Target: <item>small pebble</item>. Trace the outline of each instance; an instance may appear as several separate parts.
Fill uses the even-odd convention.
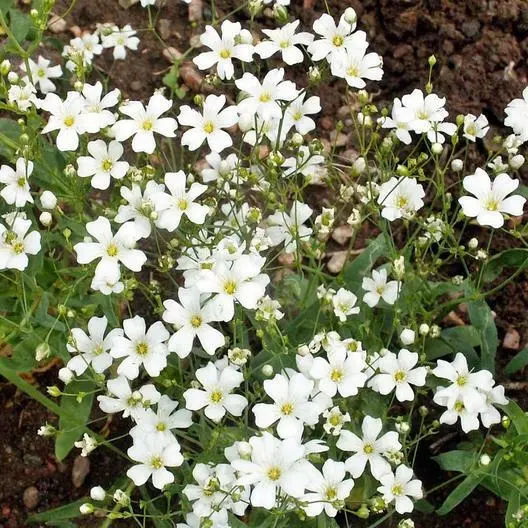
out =
[[[34,486],[29,486],[31,487],[26,488],[23,494],[23,502],[26,508],[29,510],[35,509],[38,504],[40,499],[40,494],[38,489]]]

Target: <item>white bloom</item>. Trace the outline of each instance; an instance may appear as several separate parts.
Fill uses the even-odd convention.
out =
[[[21,157],[16,160],[16,171],[7,165],[0,166],[0,182],[6,186],[1,190],[0,194],[7,204],[17,207],[22,207],[27,203],[33,203],[34,201],[31,195],[28,180],[33,171],[34,166],[32,161],[27,161]]]
[[[253,46],[243,43],[237,43],[237,37],[241,31],[241,26],[239,22],[235,23],[225,20],[221,26],[221,37],[212,26],[207,25],[205,31],[200,37],[200,42],[212,51],[203,52],[193,59],[193,62],[202,70],[208,69],[217,63],[217,70],[218,76],[222,79],[232,79],[234,74],[234,67],[231,59],[237,59],[244,62],[251,62],[253,53]]]
[[[28,234],[32,222],[21,217],[15,217],[14,221],[8,222],[9,230],[2,224],[0,224],[0,269],[11,269],[24,270],[28,265],[28,259],[27,254],[34,255],[40,251],[41,247],[41,234],[37,231],[33,231]]]
[[[400,334],[399,338],[400,338],[401,343],[404,345],[410,345],[414,343],[415,339],[415,331],[411,329],[407,328],[404,328]]]
[[[227,510],[222,509],[202,518],[193,513],[186,514],[185,523],[180,523],[176,524],[176,528],[204,528],[204,522],[207,522],[209,528],[230,528]]]
[[[124,335],[116,337],[113,341],[110,353],[114,358],[125,358],[120,364],[117,370],[117,375],[123,375],[129,379],[136,379],[139,375],[139,367],[142,366],[151,377],[157,377],[166,366],[168,351],[166,343],[170,335],[164,326],[162,322],[158,321],[151,325],[147,332],[145,320],[139,316],[123,320]]]
[[[314,468],[305,459],[306,453],[305,449],[296,438],[288,438],[284,440],[277,439],[268,432],[264,432],[262,436],[255,436],[248,439],[251,446],[251,460],[240,459],[232,461],[231,465],[239,474],[238,484],[247,485],[252,485],[251,504],[255,507],[261,507],[267,509],[271,509],[276,506],[278,490],[292,497],[300,498],[304,493],[306,483]]]
[[[303,508],[309,517],[316,517],[324,511],[329,517],[336,517],[339,508],[334,504],[339,501],[344,504],[344,502],[349,496],[354,484],[353,479],[345,479],[345,464],[328,459],[323,465],[321,473],[314,473],[312,477],[307,483],[306,487],[310,492],[305,494],[301,501],[309,503]]]
[[[36,94],[36,90],[33,84],[28,82],[24,84],[12,85],[9,89],[7,98],[9,103],[17,106],[20,111],[25,112],[32,106],[36,106],[38,101]]]
[[[391,471],[391,466],[384,456],[391,451],[399,451],[402,447],[398,439],[398,433],[394,431],[388,432],[379,437],[382,429],[382,420],[378,418],[374,418],[370,416],[365,416],[362,423],[362,438],[347,430],[343,430],[337,444],[338,448],[345,451],[350,451],[356,453],[345,461],[346,468],[355,479],[362,475],[368,461],[373,476],[378,480],[383,475]]]
[[[91,156],[80,156],[77,160],[79,177],[91,177],[91,184],[94,188],[103,190],[108,189],[112,177],[115,179],[122,179],[126,174],[129,168],[128,162],[124,161],[119,161],[123,154],[124,150],[122,145],[117,141],[111,141],[108,145],[102,140],[96,140],[88,143],[87,150]]]
[[[160,116],[169,110],[172,106],[172,102],[159,93],[155,93],[150,99],[146,108],[140,101],[132,101],[120,106],[119,111],[132,119],[122,119],[114,124],[112,129],[116,139],[119,141],[124,141],[133,136],[132,149],[136,152],[144,152],[148,154],[152,154],[157,146],[154,137],[154,133],[167,137],[174,137],[177,126],[177,121],[173,118]]]
[[[60,65],[50,66],[50,61],[39,55],[36,63],[30,58],[28,59],[29,69],[31,73],[32,81],[36,87],[38,87],[43,94],[56,91],[56,86],[50,79],[62,77],[62,69]],[[26,64],[22,62],[21,67],[22,71],[27,73]]]
[[[376,53],[372,52],[367,54],[363,39],[366,44],[366,35],[361,31],[354,34],[351,39],[351,45],[346,50],[346,54],[343,62],[332,63],[331,70],[333,75],[344,78],[349,86],[360,89],[364,88],[367,85],[364,79],[371,80],[381,80],[383,76],[383,71],[382,67],[383,63],[382,57]]]
[[[465,215],[471,218],[475,217],[480,225],[489,226],[496,228],[502,227],[504,223],[503,213],[515,216],[521,216],[526,199],[519,195],[508,196],[519,187],[519,180],[512,178],[504,173],[497,175],[492,183],[485,170],[477,168],[474,174],[464,178],[463,183],[464,189],[475,197],[465,196],[459,198],[459,202]]]
[[[243,382],[243,376],[241,372],[229,366],[219,371],[213,362],[209,362],[205,367],[201,368],[196,371],[196,377],[204,389],[196,389],[192,388],[185,391],[183,395],[185,399],[187,409],[195,411],[204,408],[204,412],[207,417],[215,422],[219,422],[225,415],[226,411],[235,416],[241,416],[244,409],[248,404],[247,400],[244,396],[230,393]]]
[[[334,436],[338,436],[339,435],[344,424],[352,421],[348,412],[342,413],[339,407],[333,407],[330,409],[328,409],[323,412],[323,417],[326,421],[323,425],[325,432]]]
[[[310,395],[314,387],[314,382],[308,379],[302,373],[294,373],[289,380],[284,374],[278,374],[271,380],[267,380],[263,382],[265,392],[274,400],[273,404],[258,403],[253,408],[257,428],[267,428],[278,421],[277,432],[281,438],[295,437],[300,438],[305,425],[315,425],[319,417],[319,410],[317,405],[309,400]]]
[[[528,86],[523,90],[522,99],[518,98],[511,101],[506,108],[505,111],[507,117],[504,122],[505,125],[512,128],[515,134],[518,135],[521,142],[526,142],[528,139]]]
[[[154,195],[153,199],[159,212],[158,219],[156,225],[171,232],[177,229],[181,221],[182,216],[185,215],[193,224],[203,224],[209,208],[194,201],[207,190],[207,186],[196,182],[192,184],[188,190],[186,190],[186,174],[181,170],[177,172],[170,172],[165,174],[164,182],[166,187],[170,194],[164,192]]]
[[[321,111],[320,100],[319,96],[311,96],[305,100],[305,94],[302,94],[291,102],[286,109],[282,126],[288,131],[295,126],[295,130],[303,136],[316,128],[314,120],[307,115],[317,114]],[[301,162],[306,164],[310,155],[302,157]],[[309,152],[306,146],[301,152]]]
[[[284,317],[284,313],[280,311],[281,306],[279,302],[275,300],[268,296],[265,296],[259,300],[257,310],[257,316],[267,321],[272,320],[280,320]]]
[[[337,392],[344,397],[348,397],[358,394],[358,389],[364,386],[367,379],[366,375],[363,371],[366,366],[364,359],[364,354],[358,354],[354,352],[348,352],[345,347],[340,346],[336,346],[327,352],[327,359],[320,357],[314,357],[310,371],[310,375],[313,379],[318,380],[318,387],[325,394],[331,397],[335,396]]]
[[[387,281],[387,270],[383,268],[372,271],[372,277],[364,277],[362,283],[362,289],[367,292],[363,297],[363,301],[371,308],[377,305],[382,298],[388,305],[393,305],[397,300],[400,287],[400,283],[397,281]]]
[[[123,418],[131,417],[136,418],[143,409],[153,404],[157,403],[160,399],[161,395],[152,384],[143,385],[139,390],[132,390],[127,379],[123,375],[107,381],[107,390],[110,395],[99,395],[97,398],[100,407],[103,412],[111,414],[119,412],[123,412]]]
[[[489,130],[489,124],[487,118],[482,114],[477,117],[472,114],[468,114],[464,116],[464,122],[463,127],[464,137],[469,140],[474,142],[478,138],[484,138]]]
[[[137,50],[140,41],[138,37],[135,36],[137,32],[128,24],[121,29],[117,26],[113,26],[111,34],[101,34],[103,48],[113,48],[113,56],[115,60],[125,60],[127,53],[127,48],[134,51]]]
[[[57,148],[62,151],[74,151],[78,149],[79,143],[79,134],[85,133],[85,126],[83,112],[85,101],[80,93],[69,91],[64,102],[55,93],[48,93],[45,99],[39,103],[41,109],[51,113],[47,124],[41,132],[44,134],[57,130],[59,131],[56,140]]]
[[[279,118],[283,115],[278,101],[292,101],[297,97],[298,92],[293,82],[283,80],[284,76],[284,68],[271,69],[266,75],[261,83],[258,78],[252,74],[247,72],[239,79],[235,80],[236,87],[247,95],[238,105],[240,114],[248,114],[253,115],[258,114],[262,119],[266,120],[270,118]]]
[[[197,337],[201,345],[209,355],[214,355],[216,350],[225,344],[224,335],[218,330],[213,327],[208,323],[221,320],[217,315],[210,301],[201,306],[200,291],[193,289],[178,288],[179,303],[173,300],[166,300],[163,304],[165,308],[162,317],[164,321],[175,325],[178,329],[176,333],[172,335],[168,343],[169,351],[174,352],[181,358],[187,357],[191,352],[194,340]]]
[[[391,117],[384,117],[380,118],[381,123],[383,128],[395,129],[396,136],[403,144],[409,145],[412,141],[411,135],[409,131],[410,129],[410,122],[408,112],[404,109],[400,99],[396,98],[394,101],[392,110]]]
[[[357,298],[352,292],[341,287],[337,292],[332,298],[332,302],[334,313],[337,316],[341,322],[345,322],[348,316],[357,314],[360,312],[360,308],[356,306]]]
[[[413,479],[413,473],[412,469],[404,465],[399,465],[396,469],[395,473],[390,472],[380,478],[381,485],[377,490],[382,494],[384,501],[388,504],[394,502],[395,508],[398,513],[402,514],[411,512],[414,508],[413,502],[409,497],[420,500],[423,496],[422,485],[421,481],[417,479]]]
[[[314,37],[312,34],[305,32],[295,33],[301,21],[297,20],[291,23],[288,23],[277,29],[262,29],[263,33],[267,35],[269,39],[261,42],[255,46],[255,52],[259,54],[261,58],[266,59],[278,52],[282,54],[282,59],[286,64],[291,65],[302,62],[304,58],[302,52],[297,46],[302,45],[307,46],[313,41]]]
[[[295,252],[297,249],[298,242],[308,238],[313,233],[312,229],[304,225],[304,224],[312,214],[312,210],[308,205],[298,201],[294,201],[289,214],[285,212],[278,212],[269,216],[266,221],[266,233],[271,240],[274,246],[284,243],[284,248],[287,253]]]
[[[183,463],[184,459],[181,453],[179,444],[176,440],[160,442],[159,438],[153,436],[141,437],[135,437],[133,446],[128,449],[127,453],[130,458],[139,463],[128,469],[127,476],[132,479],[137,486],[141,486],[151,477],[154,488],[161,489],[174,481],[174,474],[167,470],[166,467],[175,467],[179,466]]]
[[[229,155],[223,160],[217,152],[212,152],[208,155],[205,158],[210,168],[204,168],[201,172],[202,179],[204,183],[220,180],[230,180],[239,163],[237,155],[233,153]]]
[[[90,453],[96,449],[97,445],[97,440],[86,433],[84,433],[82,438],[83,439],[74,443],[75,447],[81,449],[81,457],[87,457]]]
[[[208,95],[204,102],[201,115],[198,111],[192,109],[186,105],[182,106],[178,118],[180,125],[193,127],[184,133],[181,140],[181,144],[188,147],[192,151],[197,150],[203,143],[206,139],[210,149],[214,152],[220,152],[232,145],[231,135],[222,129],[234,126],[238,120],[237,108],[234,106],[230,106],[222,110],[226,102],[226,95]]]
[[[425,380],[427,373],[426,367],[415,367],[419,357],[417,353],[412,353],[405,349],[401,349],[397,355],[390,352],[381,357],[376,363],[379,373],[369,381],[368,386],[381,394],[386,395],[396,389],[396,397],[398,401],[412,401],[414,398],[414,393],[410,385],[421,386],[425,385]]]
[[[485,410],[481,411],[480,416],[481,421],[484,427],[490,428],[494,424],[500,423],[501,419],[500,413],[494,406],[495,404],[504,405],[508,405],[508,400],[504,394],[504,386],[498,385],[484,393],[486,398],[485,405],[486,405]]]
[[[102,97],[103,86],[99,80],[93,85],[85,84],[83,88],[82,93],[85,99],[85,105],[83,111],[83,121],[85,126],[86,132],[92,133],[96,133],[105,128],[114,124],[116,120],[114,113],[107,109],[112,108],[118,104],[120,93],[119,89],[114,89]]]
[[[157,204],[156,197],[165,190],[165,186],[154,181],[150,180],[146,185],[143,194],[141,188],[138,184],[133,183],[130,189],[124,185],[120,189],[120,194],[128,203],[125,205],[120,205],[117,214],[114,219],[115,222],[122,223],[132,221],[138,234],[143,238],[150,236],[151,232],[151,221],[158,219]]]
[[[87,223],[86,228],[89,234],[95,238],[98,242],[82,242],[75,245],[74,249],[77,255],[77,261],[81,264],[87,264],[96,259],[100,259],[95,271],[95,275],[101,277],[113,277],[117,280],[120,275],[119,262],[132,271],[140,271],[147,258],[143,251],[134,249],[135,243],[141,238],[133,224],[129,223],[122,225],[114,236],[109,220],[101,216],[94,221]]]
[[[67,366],[79,376],[84,373],[90,365],[96,373],[101,373],[111,366],[113,360],[109,353],[115,338],[123,335],[122,329],[113,329],[105,336],[108,320],[104,315],[103,317],[92,317],[88,322],[88,334],[83,330],[79,328],[74,328],[71,330],[72,342],[67,344],[67,348],[70,353],[77,353],[77,355],[69,360]]]
[[[411,218],[424,204],[423,200],[425,193],[422,185],[417,182],[416,178],[399,177],[399,179],[395,177],[391,177],[388,181],[382,184],[379,189],[378,204],[383,207],[381,215],[389,221],[393,221],[400,218]]]

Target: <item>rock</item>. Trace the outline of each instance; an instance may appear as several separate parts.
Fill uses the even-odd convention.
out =
[[[162,18],[161,20],[160,18],[157,25],[159,34],[163,40],[167,40],[170,37],[171,33],[171,27],[172,25],[170,20]]]
[[[473,19],[467,21],[463,23],[461,29],[465,36],[469,38],[473,38],[474,37],[479,33],[480,29],[480,23],[477,19]]]
[[[520,335],[518,331],[513,328],[509,328],[506,333],[503,340],[503,347],[508,349],[515,350],[520,350]]]
[[[338,244],[343,245],[352,237],[354,231],[350,225],[342,225],[333,230],[331,237],[335,240]]]
[[[128,9],[135,4],[139,2],[139,0],[119,0],[119,2],[118,2],[121,7],[125,9]]]
[[[72,469],[72,482],[75,488],[80,488],[83,484],[87,476],[90,471],[90,462],[88,457],[84,457],[80,455],[75,458]]]
[[[168,47],[164,49],[162,53],[165,59],[166,59],[170,62],[173,63],[179,60],[183,57],[183,55],[180,51],[173,47]]]
[[[130,85],[131,90],[136,92],[140,90],[141,90],[142,86],[143,86],[141,81],[132,81]]]
[[[337,131],[333,130],[330,134],[330,139],[333,145],[334,143],[336,147],[342,147],[346,145],[348,141],[348,136],[345,134],[341,133],[337,133]]]
[[[334,128],[334,122],[332,118],[328,116],[325,116],[321,118],[319,122],[321,126],[324,130],[333,130]]]
[[[347,251],[339,251],[334,253],[328,262],[327,265],[328,270],[332,273],[339,273],[342,269],[347,259]]]
[[[67,22],[62,18],[56,15],[52,15],[48,24],[48,29],[53,33],[57,34],[66,31],[67,27]]]
[[[203,12],[203,7],[202,0],[191,0],[188,7],[188,20],[191,22],[197,22],[202,20]]]
[[[24,490],[23,497],[23,502],[26,508],[29,510],[35,509],[40,500],[40,494],[38,489],[34,486],[30,486]]]
[[[181,78],[186,86],[195,92],[199,92],[202,87],[203,81],[203,77],[196,67],[193,63],[189,61],[182,62],[179,72]]]
[[[394,48],[393,53],[392,52],[394,58],[398,59],[413,53],[413,48],[411,45],[407,44],[399,44]]]

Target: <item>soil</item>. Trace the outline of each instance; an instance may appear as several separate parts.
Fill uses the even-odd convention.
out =
[[[433,75],[434,91],[448,98],[448,106],[453,116],[459,113],[484,113],[500,132],[504,106],[514,97],[519,97],[528,80],[528,2],[520,0],[327,0],[329,12],[337,16],[345,7],[354,6],[359,16],[360,28],[367,31],[372,49],[384,56],[384,79],[375,87],[380,91],[375,102],[389,101],[426,84],[429,71],[427,59],[433,52],[439,61]],[[110,451],[96,450],[90,457],[90,471],[80,488],[73,487],[71,472],[75,454],[60,463],[54,458],[52,443],[34,433],[45,422],[55,423],[55,418],[39,405],[7,384],[0,384],[0,465],[2,472],[0,483],[0,526],[12,528],[27,526],[27,515],[65,504],[86,495],[93,484],[110,484],[119,470],[117,458]],[[97,61],[99,68],[111,77],[111,84],[120,88],[127,98],[146,98],[158,87],[170,66],[162,52],[162,46],[150,32],[140,31],[141,43],[139,52],[129,52],[126,60],[114,62],[108,50]],[[478,490],[448,516],[412,514],[417,528],[498,528],[503,526],[504,504],[484,490]],[[490,299],[501,338],[512,328],[519,333],[521,347],[528,342],[528,276],[524,274]],[[116,0],[78,0],[66,17],[69,26],[93,31],[96,23],[113,22],[121,26],[128,23],[137,29],[146,28],[145,11],[136,5],[128,10],[121,8]],[[188,48],[189,39],[201,31],[189,22],[187,5],[175,0],[168,0],[157,22],[158,31],[163,27],[165,43],[182,51]],[[323,109],[320,129],[331,131],[340,117],[337,112],[345,103],[342,87],[335,84],[320,90]],[[292,0],[291,11],[307,26],[326,9],[323,0]],[[446,478],[435,465],[417,467],[418,476],[430,487]],[[499,351],[498,380],[505,381],[501,370],[516,351],[503,348]],[[238,0],[217,0],[218,15],[225,15],[239,6]],[[35,384],[42,387],[52,384],[56,370],[32,376]],[[527,409],[527,390],[507,390],[508,396],[515,398]],[[57,0],[55,12],[60,15],[68,10],[69,0]],[[55,36],[66,42],[72,35],[68,30]],[[439,504],[449,491],[431,497],[434,503]],[[513,376],[513,382],[526,380],[526,371]],[[264,16],[256,20],[264,27],[272,25]],[[235,16],[242,21],[248,19],[242,10]],[[493,249],[500,249],[503,242],[497,238]],[[204,2],[204,20],[211,17]]]

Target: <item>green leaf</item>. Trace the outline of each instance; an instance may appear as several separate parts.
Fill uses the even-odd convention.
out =
[[[387,249],[386,242],[384,235],[380,234],[378,237],[369,243],[366,249],[349,264],[344,269],[343,275],[346,285],[350,287],[350,283],[360,283],[365,275],[371,270],[378,258],[385,254]]]
[[[508,505],[505,517],[505,525],[507,528],[510,524],[514,520],[513,516],[518,512],[521,506],[521,493],[517,490],[512,490],[508,501]]]
[[[470,363],[475,363],[479,360],[473,347],[479,346],[481,342],[480,336],[477,330],[472,326],[461,326],[444,329],[441,333],[439,338],[434,339],[430,338],[426,339],[425,348],[425,352],[429,360],[434,360],[447,355],[459,352],[463,353]]]
[[[12,7],[13,3],[14,0],[0,0],[0,12],[2,12],[4,14]]]
[[[439,515],[444,515],[448,513],[463,501],[479,484],[487,474],[483,473],[477,475],[475,474],[467,476],[449,495],[441,506],[436,513]]]
[[[80,512],[79,510],[80,506],[86,502],[86,499],[82,499],[45,512],[34,514],[28,518],[28,523],[42,523],[50,521],[65,521],[80,516]]]
[[[509,417],[513,423],[519,435],[528,435],[528,417],[526,413],[511,399],[507,405],[502,407]]]
[[[524,268],[528,266],[528,249],[522,248],[512,248],[504,251],[490,258],[487,262],[484,269],[483,276],[484,282],[491,282],[500,275],[504,267],[516,268],[516,271]]]
[[[73,447],[75,442],[79,439],[88,420],[93,402],[93,391],[95,387],[92,381],[76,380],[65,386],[68,393],[76,394],[80,392],[89,393],[79,403],[74,396],[62,396],[60,404],[61,409],[69,418],[65,418],[62,414],[59,423],[59,427],[60,431],[56,438],[55,447],[55,455],[59,461],[63,460],[69,453]]]
[[[492,314],[492,312],[487,303],[482,299],[468,302],[468,310],[471,323],[479,333],[481,341],[480,353],[481,364],[481,368],[488,370],[493,374],[495,370],[495,359],[498,343],[497,329]]]
[[[19,43],[23,42],[28,34],[32,24],[28,16],[22,12],[16,9],[12,9],[9,13],[10,17],[10,28],[13,35],[17,42]]]
[[[429,514],[434,512],[435,510],[434,506],[428,501],[427,500],[422,498],[417,501],[414,506],[416,510],[421,512]]]
[[[523,368],[528,364],[528,347],[522,350],[513,357],[509,362],[504,369],[504,373],[507,375],[511,375],[517,372]]]
[[[458,471],[466,474],[469,473],[476,460],[478,455],[475,452],[458,450],[453,450],[431,458],[437,462],[442,469],[446,471]]]

